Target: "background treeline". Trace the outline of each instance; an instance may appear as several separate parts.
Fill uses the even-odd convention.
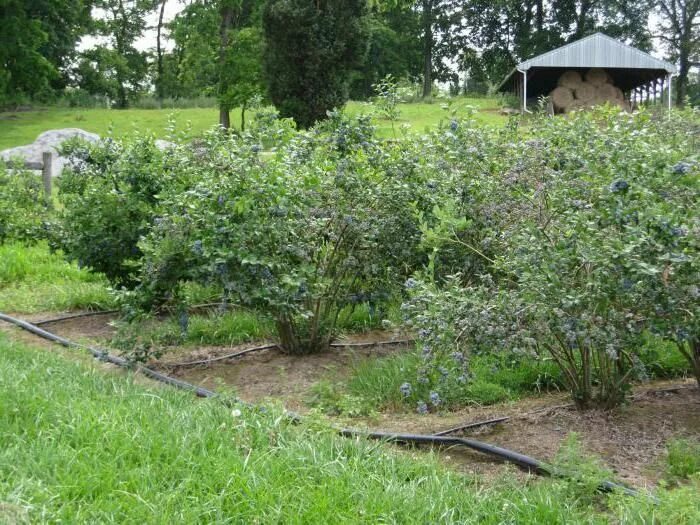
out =
[[[209,97],[222,108],[221,123],[226,125],[229,108],[244,107],[257,96],[270,97],[281,112],[303,123],[350,98],[365,99],[373,94],[372,85],[388,75],[413,85],[416,96],[430,97],[436,82],[450,86],[451,93],[484,93],[495,87],[516,62],[600,30],[644,50],[651,50],[653,39],[657,37],[668,57],[679,64],[677,101],[697,97],[691,69],[697,58],[700,45],[700,0],[627,1],[609,0],[445,0],[392,1],[343,0],[188,0],[171,22],[164,22],[174,0],[0,0],[0,107],[65,98],[70,105],[102,104],[122,109],[147,97],[157,106],[164,101]],[[155,46],[145,51],[136,44],[146,34],[156,34]],[[79,45],[85,36],[92,45]],[[309,115],[296,115],[305,107]]]

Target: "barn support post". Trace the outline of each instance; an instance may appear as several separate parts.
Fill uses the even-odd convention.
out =
[[[524,114],[527,112],[527,70],[518,70],[522,75],[523,82],[522,83],[522,100],[521,113]]]
[[[668,83],[668,110],[670,111],[672,107],[672,74],[667,75]]]

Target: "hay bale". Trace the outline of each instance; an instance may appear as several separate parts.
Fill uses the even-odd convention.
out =
[[[585,78],[587,82],[597,87],[610,83],[610,77],[604,69],[598,68],[592,68],[586,73]]]
[[[564,108],[564,112],[566,113],[570,113],[574,111],[580,110],[585,108],[587,105],[584,101],[580,100],[574,100]]]
[[[622,90],[620,88],[616,87],[615,86],[616,94],[616,98],[620,100],[625,100],[624,94]]]
[[[597,87],[597,96],[605,100],[614,101],[612,100],[622,99],[622,92],[616,87],[611,84],[604,84]]]
[[[568,88],[573,89],[583,81],[580,74],[576,71],[570,70],[563,73],[560,77],[558,83],[559,86]]]
[[[596,96],[597,92],[596,87],[591,84],[587,82],[583,82],[577,86],[574,90],[575,98],[582,101],[587,102],[593,100]]]
[[[566,87],[559,86],[550,93],[550,97],[554,106],[555,110],[563,110],[574,100],[574,96],[572,90]]]

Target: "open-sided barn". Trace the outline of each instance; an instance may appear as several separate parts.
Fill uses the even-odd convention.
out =
[[[518,64],[499,86],[499,91],[515,93],[520,100],[521,111],[527,111],[528,104],[544,96],[550,96],[555,111],[564,112],[606,102],[627,108],[642,101],[661,101],[665,92],[669,107],[671,102],[671,78],[677,71],[673,64],[656,58],[647,53],[618,41],[600,32],[527,60]]]

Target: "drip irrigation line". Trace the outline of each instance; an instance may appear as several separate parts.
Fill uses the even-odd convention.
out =
[[[119,310],[103,310],[101,311],[95,311],[72,314],[67,315],[34,322],[33,324],[36,326],[40,326],[48,324],[70,320],[78,318],[90,317],[91,316],[107,315],[114,314],[119,312]]]
[[[348,343],[338,342],[332,343],[328,346],[333,347],[357,347],[376,346],[383,345],[402,344],[406,344],[410,343],[415,342],[415,339],[402,339],[400,340],[391,340],[372,342],[346,342]]]
[[[232,353],[206,359],[184,362],[177,362],[173,363],[167,362],[162,363],[163,366],[172,368],[204,365],[236,358],[253,352],[271,349],[280,348],[279,344],[275,343],[271,343],[242,350]],[[415,341],[410,339],[404,340],[396,340],[382,341],[370,343],[369,342],[353,343],[332,343],[328,346],[335,347],[356,347],[382,345],[399,344]]]
[[[346,437],[372,439],[395,443],[407,443],[449,446],[463,446],[514,464],[537,474],[570,477],[572,475],[554,469],[544,463],[529,456],[493,445],[467,438],[433,435],[409,434],[348,429],[336,429],[339,435]],[[97,359],[122,367],[136,370],[153,379],[180,389],[194,392],[198,397],[215,398],[228,405],[227,401],[215,392],[180,380],[141,365],[133,365],[124,358],[110,355],[107,351],[74,342],[45,330],[31,323],[0,313],[0,320],[10,323],[38,336],[66,347],[86,349]],[[611,481],[603,481],[598,487],[599,491],[608,492],[617,490],[631,496],[640,496],[637,491]],[[302,421],[301,415],[285,410],[285,414],[292,422],[297,423]],[[237,399],[235,401],[251,408],[257,407]]]
[[[459,426],[448,429],[436,433],[433,435],[440,436],[444,436],[455,433],[460,431],[472,429],[491,425],[510,420],[512,416],[505,416],[487,420],[463,424]]]
[[[233,353],[213,358],[184,362],[169,363],[167,362],[162,363],[163,366],[170,367],[185,367],[190,366],[203,365],[239,357],[256,351],[260,351],[268,349],[279,348],[279,345],[275,343],[268,344],[246,349]]]
[[[550,411],[565,408],[575,407],[575,403],[568,403],[559,405],[543,407],[523,414],[519,414],[512,416],[503,416],[481,421],[464,423],[464,424],[435,433],[436,436],[443,436],[453,434],[460,431],[473,429],[496,424],[514,419],[521,419],[537,413]],[[629,400],[637,400],[649,394],[670,393],[674,393],[683,390],[693,389],[696,387],[680,385],[666,388],[653,390],[647,390],[633,395]]]

